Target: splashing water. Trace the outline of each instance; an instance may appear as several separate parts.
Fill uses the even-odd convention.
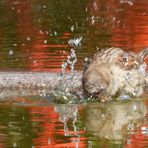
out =
[[[70,53],[67,57],[66,63],[65,61],[61,66],[62,68],[61,67],[62,75],[64,75],[67,67],[69,65],[71,70],[72,78],[74,75],[74,67],[77,61],[77,57],[74,49],[71,49]],[[79,47],[77,46],[81,46],[81,42],[83,38],[84,37],[78,37],[80,38],[70,39],[68,40],[68,44],[74,48]]]
[[[67,57],[67,60],[60,66],[62,67],[61,70],[63,77],[65,75],[66,69],[69,64],[70,67],[70,71],[71,69],[72,78],[74,75],[74,71],[75,65],[77,61],[77,57],[74,49],[71,49],[70,53]],[[68,42],[69,45],[75,48],[81,45],[81,40],[82,42],[83,37],[78,37],[80,38],[73,39],[69,39]]]
[[[71,78],[71,76],[67,72],[64,77],[57,75],[57,73],[51,73],[37,72],[39,73],[33,72],[0,72],[0,90],[1,88],[0,97],[0,101],[6,101],[10,99],[14,99],[18,97],[35,96],[46,98],[46,100],[52,103],[63,103],[74,104],[80,101],[79,97],[81,94],[82,89],[80,88],[81,86],[81,78],[82,74],[79,72],[75,72],[75,77]]]
[[[0,98],[5,98],[20,96],[29,96],[27,95],[36,96],[42,96],[47,98],[50,102],[63,103],[74,104],[78,102],[80,100],[78,99],[81,95],[82,98],[81,91],[83,89],[80,89],[81,85],[81,72],[74,71],[76,62],[77,62],[77,57],[74,49],[71,49],[66,61],[60,66],[62,66],[61,70],[63,74],[58,74],[44,73],[36,72],[38,73],[30,72],[10,72],[12,73],[6,72],[1,72],[0,75],[0,88],[5,91],[0,92]],[[71,71],[66,73],[66,69],[69,65]]]
[[[53,102],[57,103],[68,104],[72,104],[79,103],[84,101],[82,92],[81,81],[81,77],[76,77],[78,76],[72,77],[69,76],[69,78],[65,77],[64,77],[60,79],[58,84],[53,90],[51,94],[49,94],[49,98],[51,98]]]
[[[70,103],[68,104],[78,103],[79,99],[79,98],[83,98],[82,95],[82,91],[78,91],[83,89],[79,89],[81,86],[81,81],[80,77],[77,76],[74,70],[76,62],[77,62],[77,57],[74,49],[71,49],[70,53],[67,57],[67,59],[61,66],[61,73],[59,77],[59,81],[60,81],[59,85],[55,88],[50,96],[51,97],[57,102],[55,103]],[[70,73],[68,73],[69,77],[70,78],[65,77],[66,73],[66,70],[69,65],[70,69]],[[80,83],[77,83],[78,82]]]
[[[64,75],[66,71],[67,66],[69,65],[71,70],[72,78],[74,75],[74,68],[77,61],[77,59],[76,54],[74,49],[71,49],[70,55],[67,56],[67,60],[63,63],[61,67],[63,68],[61,68],[62,74],[63,75]]]
[[[71,119],[72,123],[73,131],[75,132],[72,134],[76,134],[77,130],[76,123],[78,119],[77,120],[78,106],[76,105],[69,105],[65,107],[66,106],[60,105],[56,105],[55,108],[55,112],[59,113],[59,121],[63,122],[64,124],[64,131],[65,135],[71,136],[70,135],[73,133],[69,132],[67,124],[67,121]]]
[[[80,130],[77,126],[77,122],[79,121],[78,116],[78,106],[76,105],[70,105],[66,106],[62,105],[56,105],[54,109],[55,109],[55,113],[56,111],[59,115],[59,121],[63,123],[64,125],[64,129],[63,129],[65,137],[66,136],[74,137],[72,141],[75,145],[76,148],[78,148],[78,144],[80,141],[80,137],[81,135]],[[72,124],[69,124],[70,123]]]
[[[70,39],[68,40],[68,44],[73,47],[76,47],[81,46],[81,42],[83,38],[84,37],[78,37],[80,38]]]
[[[133,5],[133,0],[120,0],[121,5],[122,4],[126,3],[130,5]]]

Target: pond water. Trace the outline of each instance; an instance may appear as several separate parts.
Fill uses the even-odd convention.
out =
[[[69,1],[61,0],[0,0],[0,7],[0,84],[6,85],[6,89],[0,89],[0,148],[98,148],[120,148],[124,147],[129,148],[144,148],[148,147],[148,97],[147,93],[135,100],[111,101],[104,103],[100,103],[94,100],[86,100],[81,93],[83,91],[76,87],[81,84],[81,73],[85,57],[89,57],[98,50],[105,47],[118,47],[136,52],[148,46],[148,0],[67,0]],[[72,64],[64,65],[68,55],[71,55]],[[66,76],[66,79],[61,76],[62,70],[69,72]],[[42,85],[37,88],[34,86],[39,82],[47,86]],[[74,76],[73,77],[73,73],[78,73]],[[76,95],[72,94],[76,91]]]

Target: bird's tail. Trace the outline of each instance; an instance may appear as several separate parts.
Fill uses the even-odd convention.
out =
[[[145,48],[139,52],[138,53],[137,55],[139,60],[140,60],[141,64],[142,63],[146,60],[145,59],[148,55],[148,47],[146,48]]]

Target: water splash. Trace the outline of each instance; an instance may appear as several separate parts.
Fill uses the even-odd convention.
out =
[[[46,98],[47,101],[53,103],[61,103],[74,104],[79,102],[80,100],[80,95],[82,95],[81,82],[81,76],[82,76],[81,72],[75,72],[74,76],[72,79],[70,74],[68,73],[65,74],[64,78],[59,76],[57,73],[51,73],[37,72],[39,73],[33,72],[0,72],[0,90],[1,88],[0,97],[0,101],[15,98],[19,97],[32,96],[37,96],[41,97]]]
[[[77,96],[74,94],[77,90],[76,89],[82,84],[78,83],[80,84],[76,83],[78,82],[77,80],[79,79],[76,75],[74,69],[75,69],[75,65],[77,61],[77,57],[74,49],[72,49],[71,48],[70,53],[67,57],[67,59],[61,66],[61,75],[60,73],[58,80],[59,78],[59,85],[54,89],[53,90],[51,95],[50,93],[50,97],[57,103],[64,103],[73,104],[78,103],[79,100]],[[70,69],[70,73],[68,73],[69,77],[70,78],[65,77],[66,75],[66,70],[69,65]],[[79,81],[79,83],[80,82],[82,81]]]
[[[14,54],[13,50],[10,50],[9,53],[10,56]]]
[[[77,57],[74,49],[71,49],[66,61],[61,65],[62,69],[61,67],[62,74],[58,74],[42,73],[33,73],[29,72],[23,73],[25,72],[15,73],[0,73],[0,88],[4,89],[8,90],[6,89],[12,88],[13,90],[13,96],[17,96],[21,91],[21,95],[26,96],[27,94],[31,94],[32,96],[37,95],[45,97],[51,102],[60,103],[74,104],[79,102],[80,95],[82,98],[82,92],[81,94],[82,89],[80,89],[81,85],[81,74],[78,72],[74,71],[76,62],[77,62]],[[5,93],[1,92],[0,95],[2,97],[7,95],[7,92]],[[66,68],[70,67],[70,72],[66,72]],[[34,94],[32,94],[33,92],[34,90]],[[29,92],[27,91],[30,90]]]
[[[68,44],[73,47],[71,50],[69,56],[68,54],[67,59],[61,66],[62,68],[61,69],[63,76],[65,73],[66,69],[68,65],[70,66],[72,77],[74,73],[75,64],[77,63],[77,57],[75,52],[75,48],[79,46],[81,46],[81,42],[83,38],[84,37],[80,37],[78,38],[70,39],[68,40]]]
[[[74,74],[74,71],[75,65],[77,61],[77,57],[74,49],[71,49],[71,51],[69,55],[67,56],[67,60],[61,65],[62,69],[61,67],[62,75],[64,75],[65,74],[67,66],[69,65],[70,67],[71,73],[73,78]]]
[[[74,104],[79,102],[81,97],[82,98],[83,98],[82,91],[81,82],[81,78],[76,75],[76,71],[74,71],[76,62],[77,62],[77,57],[74,49],[71,49],[70,53],[67,57],[67,59],[61,66],[61,74],[59,76],[59,85],[55,88],[50,96],[50,97],[55,99],[53,100],[57,102],[55,103],[63,103]],[[70,69],[70,72],[68,73],[66,73],[66,70],[69,65]],[[69,78],[65,77],[66,74],[70,75],[69,76]]]
[[[122,4],[126,3],[130,5],[133,5],[133,0],[120,0],[121,5]]]
[[[56,103],[69,104],[73,104],[80,103],[84,100],[83,98],[83,94],[81,82],[81,75],[83,74],[78,75],[75,73],[77,72],[75,72],[72,77],[68,72],[68,78],[66,73],[64,76],[63,78],[63,76],[59,78],[59,82],[57,86],[55,87],[50,95],[50,99],[51,98],[54,100],[52,101]],[[66,74],[66,78],[65,76]]]
[[[80,37],[78,38],[70,39],[68,40],[68,44],[73,47],[76,47],[81,46],[81,42],[83,38],[84,37]]]
[[[76,127],[76,122],[79,120],[77,119],[78,113],[78,106],[76,105],[67,105],[69,106],[61,105],[56,105],[54,109],[55,109],[55,112],[59,113],[59,121],[63,123],[64,123],[64,132],[66,136],[72,136],[73,134],[75,135],[79,134],[76,132],[78,132],[77,125]],[[71,131],[67,125],[67,123],[70,119],[72,123],[72,126],[73,132]]]
[[[56,105],[54,109],[55,109],[55,113],[56,111],[59,115],[59,121],[63,123],[64,125],[64,135],[69,137],[73,137],[72,142],[73,143],[74,143],[76,148],[78,148],[79,143],[80,141],[81,133],[80,128],[78,128],[77,122],[79,121],[78,116],[78,106],[76,105],[66,105],[68,106],[62,105]],[[71,122],[73,124],[68,124]],[[68,126],[69,125],[71,126]]]

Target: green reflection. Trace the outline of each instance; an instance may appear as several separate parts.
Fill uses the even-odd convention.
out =
[[[0,131],[1,135],[6,135],[6,139],[4,139],[5,140],[0,142],[3,143],[4,143],[5,147],[23,147],[21,148],[30,147],[32,144],[32,140],[35,136],[35,130],[32,129],[32,123],[30,120],[30,116],[26,108],[17,106],[1,105],[0,106]],[[1,137],[3,138],[3,136]]]
[[[107,17],[107,13],[105,13],[105,9],[107,5],[103,10],[102,7],[96,17],[95,14],[90,8],[93,2],[84,0],[77,1],[71,0],[67,1],[61,0],[48,0],[38,1],[40,0],[24,1],[19,0],[17,1],[0,1],[0,14],[1,18],[0,23],[0,55],[1,59],[0,68],[2,70],[33,70],[35,69],[39,71],[45,70],[46,71],[51,70],[56,68],[60,69],[62,61],[64,61],[71,48],[75,49],[77,54],[78,62],[75,68],[78,69],[82,69],[82,66],[85,56],[92,55],[96,48],[100,48],[110,46],[111,30],[111,21]],[[79,45],[73,48],[73,45],[69,45],[68,42],[71,39],[75,39],[83,37]],[[107,25],[103,26],[102,20],[104,20]],[[100,2],[101,8],[105,3]],[[95,24],[92,23],[92,17],[95,21]],[[54,55],[57,55],[61,57],[55,57]],[[13,54],[9,53],[13,50]]]

